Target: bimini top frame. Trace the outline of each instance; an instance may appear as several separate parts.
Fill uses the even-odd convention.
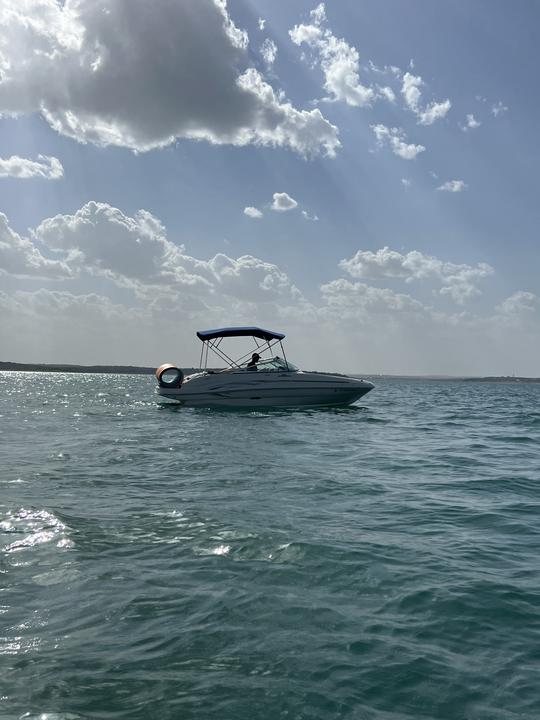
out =
[[[206,369],[208,364],[208,350],[210,349],[222,360],[228,363],[230,368],[240,368],[245,364],[252,353],[248,352],[236,360],[234,360],[219,347],[223,339],[229,337],[252,337],[256,346],[255,350],[260,353],[271,353],[272,348],[279,343],[286,364],[288,365],[282,341],[285,337],[284,333],[279,333],[252,326],[247,327],[231,327],[200,331],[197,332],[197,336],[202,342],[200,365],[201,369]],[[264,341],[259,344],[258,340]]]

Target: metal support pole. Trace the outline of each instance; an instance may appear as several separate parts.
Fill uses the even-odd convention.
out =
[[[288,363],[284,349],[283,345],[281,340],[279,341],[283,355],[287,368],[287,370],[289,370],[289,366]]]

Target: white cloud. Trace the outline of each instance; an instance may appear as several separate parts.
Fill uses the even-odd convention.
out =
[[[154,0],[151,4],[129,0],[82,0],[60,3],[55,0],[3,0],[0,28],[2,79],[0,86],[0,114],[9,115],[40,112],[56,131],[85,143],[122,146],[138,151],[169,145],[179,138],[201,140],[217,144],[283,146],[306,156],[324,153],[332,157],[339,145],[336,128],[317,110],[298,110],[282,99],[255,69],[248,67],[248,34],[236,27],[228,14],[225,0],[198,0],[194,3]]]
[[[288,102],[284,102],[279,99],[272,88],[255,69],[251,68],[238,78],[239,86],[260,99],[261,108],[259,112],[260,117],[269,120],[257,124],[256,130],[242,130],[233,144],[247,144],[251,142],[257,144],[288,147],[304,157],[311,157],[322,152],[329,157],[334,157],[340,143],[337,137],[337,128],[328,122],[318,109],[307,111],[298,111]]]
[[[262,56],[268,68],[271,69],[275,61],[277,54],[277,46],[275,42],[270,38],[266,38],[262,44],[260,50]]]
[[[317,306],[304,305],[300,302],[259,305],[248,299],[229,300],[221,307],[217,301],[196,307],[187,305],[183,294],[171,293],[137,306],[128,306],[94,293],[77,294],[44,289],[33,292],[0,293],[0,347],[10,348],[8,358],[16,361],[136,364],[156,366],[167,359],[188,366],[198,364],[200,347],[194,335],[196,329],[225,325],[233,319],[240,324],[258,323],[287,333],[287,356],[305,368],[350,372],[439,373],[471,375],[505,374],[538,375],[536,359],[540,352],[540,309],[523,310],[522,293],[515,293],[516,301],[505,300],[494,314],[482,317],[463,312],[448,314],[437,312],[409,295],[342,279],[323,284]],[[532,293],[524,293],[524,306],[540,302]]]
[[[475,266],[446,262],[435,257],[426,255],[417,250],[402,254],[385,246],[375,252],[359,250],[352,258],[340,261],[339,266],[354,278],[369,278],[373,279],[394,278],[402,279],[409,283],[415,280],[435,279],[444,285],[439,291],[441,295],[449,295],[457,304],[462,304],[468,299],[480,293],[475,283],[479,280],[493,274],[493,268],[486,263],[480,263]]]
[[[375,288],[360,282],[338,280],[321,287],[323,304],[318,311],[319,324],[310,331],[310,351],[319,342],[317,357],[325,356],[324,348],[328,347],[334,367],[338,365],[345,371],[410,374],[488,375],[509,374],[538,375],[535,359],[540,351],[540,312],[511,316],[497,313],[480,316],[467,312],[443,313],[421,303],[409,295],[394,292],[386,288]],[[317,329],[322,337],[317,339]]]
[[[411,180],[407,178],[402,178],[401,181],[402,185],[407,188],[411,186]]]
[[[218,254],[207,263],[213,275],[213,280],[217,285],[217,290],[227,295],[247,302],[256,303],[289,301],[296,302],[301,300],[301,295],[297,288],[293,285],[287,275],[274,264],[249,255],[234,259],[222,254]]]
[[[359,250],[352,258],[340,261],[339,266],[353,277],[358,278],[369,278],[373,279],[388,278],[419,279],[433,274],[435,268],[438,273],[441,263],[438,259],[423,255],[420,251],[412,251],[404,255],[385,246],[375,252]]]
[[[456,193],[464,191],[467,187],[466,183],[462,180],[451,180],[445,182],[438,187],[437,186],[437,190],[447,192]]]
[[[76,276],[84,270],[92,275],[107,277],[119,286],[132,289],[139,297],[168,296],[169,291],[180,292],[195,305],[204,297],[217,299],[222,295],[255,302],[272,302],[278,299],[299,300],[302,296],[287,276],[275,265],[251,256],[244,256],[235,259],[221,253],[206,261],[187,255],[184,248],[170,241],[162,224],[147,211],[141,210],[132,217],[106,204],[89,202],[73,215],[59,215],[45,220],[31,232],[31,239],[21,238],[9,228],[6,217],[2,216],[0,251],[0,265],[5,272],[21,276],[39,276],[58,279]],[[385,247],[376,252],[359,251],[351,258],[340,262],[340,267],[355,278],[399,278],[409,281],[430,278],[439,280],[443,287],[439,290],[459,303],[479,293],[474,283],[494,272],[485,262],[474,266],[445,262],[414,250],[404,255]],[[283,212],[297,207],[297,202],[286,193],[275,193],[273,209]],[[38,249],[39,242],[62,259],[49,260]]]
[[[294,209],[298,207],[298,202],[287,193],[285,192],[274,192],[272,202],[269,206],[271,210],[278,212],[286,212]],[[252,218],[259,219],[263,217],[263,212],[255,207],[249,206],[244,209],[244,214]],[[319,218],[315,214],[311,214],[305,210],[301,210],[302,216],[307,220],[314,221],[318,221]]]
[[[377,288],[358,282],[351,282],[345,279],[339,279],[320,286],[322,297],[327,306],[323,314],[343,319],[370,320],[373,315],[400,313],[424,313],[425,309],[423,305],[409,295],[396,293],[388,288]]]
[[[37,161],[24,158],[15,155],[8,158],[0,158],[0,177],[8,177],[21,179],[36,178],[50,179],[54,180],[63,177],[63,167],[60,161],[56,157],[39,155]]]
[[[32,238],[64,257],[73,270],[84,270],[91,275],[106,277],[120,287],[129,289],[146,301],[178,293],[190,308],[211,305],[225,307],[231,298],[260,303],[301,301],[301,295],[286,275],[275,265],[248,255],[234,259],[220,253],[208,260],[201,260],[187,254],[184,248],[169,240],[164,226],[149,211],[139,210],[132,218],[106,203],[89,202],[73,215],[59,215],[45,220],[32,231]]]
[[[420,76],[415,76],[408,72],[406,72],[402,80],[402,87],[401,91],[405,101],[406,106],[416,115],[418,124],[425,125],[431,125],[437,120],[445,117],[451,107],[451,103],[448,99],[442,102],[433,102],[427,105],[423,109],[420,103],[421,99],[421,93],[420,88],[425,84]]]
[[[29,362],[52,362],[94,364],[104,363],[158,365],[164,357],[175,357],[178,351],[175,347],[178,336],[173,340],[166,328],[171,325],[157,313],[152,313],[151,308],[131,307],[113,302],[110,298],[93,293],[75,294],[70,292],[41,289],[33,292],[19,291],[10,295],[0,292],[0,347],[9,349],[8,355],[3,358]],[[182,335],[181,323],[178,332]],[[178,306],[177,315],[181,312]]]
[[[79,266],[96,275],[104,275],[120,285],[143,291],[147,285],[168,285],[193,286],[207,284],[196,263],[182,253],[182,249],[167,239],[165,229],[158,220],[147,211],[141,210],[132,217],[126,215],[116,208],[104,203],[89,202],[72,215],[57,215],[41,222],[32,233],[34,239],[43,243],[52,250],[71,255],[71,264]]]
[[[390,75],[396,78],[399,78],[401,74],[401,71],[399,67],[391,65],[390,66],[386,65],[381,67],[376,65],[372,60],[368,60],[368,66],[369,70],[374,73],[384,75]]]
[[[263,31],[265,28],[266,20],[260,17],[259,16],[258,22],[258,26],[260,31]]]
[[[347,371],[486,374],[537,374],[535,363],[540,351],[540,298],[531,292],[517,291],[485,317],[463,311],[447,313],[389,287],[372,287],[366,280],[408,281],[407,289],[421,280],[434,283],[433,304],[446,295],[460,302],[477,293],[476,282],[493,272],[487,264],[472,265],[448,263],[415,251],[403,254],[384,248],[376,252],[361,251],[341,265],[349,275],[324,283],[310,304],[290,277],[273,263],[250,256],[232,258],[220,253],[209,259],[196,259],[170,240],[162,223],[145,210],[131,217],[108,205],[90,202],[74,214],[45,219],[27,238],[20,238],[2,217],[0,240],[0,266],[13,275],[26,276],[19,284],[32,291],[0,292],[0,347],[9,348],[9,359],[24,361],[138,364],[157,365],[168,359],[189,366],[198,362],[198,344],[193,333],[199,328],[232,324],[258,324],[287,332],[289,357],[308,368]],[[69,290],[33,290],[38,275],[51,281],[69,277]],[[47,245],[55,260],[46,259]],[[91,292],[92,283],[99,292]]]
[[[377,85],[377,92],[378,96],[384,98],[391,103],[395,102],[396,98],[395,94],[391,87],[387,86],[382,87]]]
[[[466,114],[466,120],[465,124],[460,124],[460,128],[465,132],[470,129],[476,129],[481,126],[482,123],[475,118],[474,114]]]
[[[446,267],[447,274],[442,277],[442,281],[445,285],[440,291],[440,295],[447,295],[456,303],[462,305],[468,300],[481,294],[475,283],[479,280],[489,276],[494,272],[492,267],[485,263],[480,263],[475,267],[464,265],[456,265],[453,271]],[[451,266],[451,263],[447,263],[446,266]]]
[[[496,117],[508,111],[510,109],[505,105],[500,101],[499,100],[496,104],[492,105],[491,110],[492,114]]]
[[[263,213],[258,209],[252,206],[248,206],[244,208],[244,214],[249,217],[255,219],[259,219],[263,217]]]
[[[515,317],[519,316],[523,317],[537,315],[540,319],[540,297],[531,292],[519,291],[509,297],[498,306],[497,310],[501,313],[508,316]]]
[[[62,279],[72,277],[76,274],[65,262],[44,257],[38,247],[29,239],[21,236],[12,230],[5,215],[0,212],[0,275],[7,274],[19,277],[38,277],[48,279]]]
[[[324,2],[320,2],[318,6],[311,11],[310,15],[314,24],[318,26],[325,22],[326,22],[326,10]]]
[[[299,46],[305,44],[314,51],[325,78],[324,87],[329,94],[328,100],[343,101],[352,106],[363,106],[370,105],[377,95],[372,88],[362,85],[359,76],[359,56],[358,51],[343,39],[339,39],[328,29],[324,27],[326,16],[324,3],[320,3],[311,13],[311,23],[297,25],[289,32],[292,42]]]
[[[295,209],[298,205],[297,201],[295,200],[285,192],[281,193],[277,192],[273,194],[273,202],[271,207],[273,211],[283,212]]]
[[[390,146],[394,154],[406,160],[412,160],[420,153],[426,150],[425,146],[406,143],[404,131],[398,128],[389,128],[381,124],[370,126],[375,134],[379,146],[383,146],[386,142]]]

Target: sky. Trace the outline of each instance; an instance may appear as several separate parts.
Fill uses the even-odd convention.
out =
[[[540,16],[538,2],[413,0],[329,0],[325,3],[267,0],[5,0],[0,4],[0,361],[156,365],[167,361],[188,367],[198,363],[200,348],[196,330],[231,325],[257,325],[285,333],[289,359],[307,369],[389,374],[540,375],[540,275],[538,178],[538,45],[535,34]]]

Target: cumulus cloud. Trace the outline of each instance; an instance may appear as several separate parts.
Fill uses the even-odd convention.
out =
[[[425,125],[431,125],[437,120],[445,117],[451,107],[451,103],[448,99],[442,102],[432,102],[423,107],[421,104],[421,92],[420,88],[424,85],[422,78],[406,72],[402,79],[402,86],[401,91],[407,107],[416,115],[418,124]]]
[[[479,316],[463,311],[447,313],[416,299],[413,295],[386,287],[373,287],[367,280],[410,280],[433,281],[438,292],[460,301],[478,292],[476,282],[493,271],[489,266],[448,263],[417,252],[403,254],[384,248],[376,252],[361,251],[340,265],[348,275],[323,284],[309,303],[287,274],[273,263],[248,255],[236,259],[220,253],[209,259],[197,259],[169,239],[162,223],[145,210],[130,216],[106,204],[89,203],[76,213],[45,219],[27,238],[20,238],[1,217],[0,264],[4,272],[29,279],[20,281],[31,290],[0,293],[0,347],[8,347],[10,359],[23,361],[139,364],[157,365],[167,359],[187,365],[198,363],[198,347],[193,334],[197,328],[237,323],[266,325],[287,332],[291,357],[309,368],[348,371],[504,374],[510,372],[533,374],[540,347],[540,297],[530,292],[518,291],[502,302],[492,315]],[[44,277],[50,282],[70,278],[69,289],[35,289],[35,277]],[[94,283],[99,292],[90,292],[94,276],[100,276]],[[133,289],[118,291],[113,284]],[[309,351],[303,341],[309,333]]]
[[[266,20],[260,17],[259,16],[258,23],[258,27],[260,31],[263,31],[265,28]]]
[[[462,180],[451,180],[445,182],[436,188],[437,190],[447,192],[455,193],[464,191],[467,187],[466,183]]]
[[[17,291],[11,297],[3,293],[3,303],[5,308],[25,313],[32,313],[43,316],[60,315],[66,320],[71,316],[80,322],[86,315],[97,313],[103,319],[111,319],[116,313],[124,319],[130,313],[127,307],[113,303],[110,298],[93,293],[88,293],[76,295],[68,291],[61,291],[42,288],[36,291]]]
[[[273,202],[271,206],[271,209],[278,212],[284,212],[295,209],[298,205],[297,201],[285,192],[277,192],[273,194]]]
[[[377,86],[377,92],[378,96],[384,98],[391,103],[395,102],[396,98],[395,94],[392,88],[388,86]]]
[[[248,302],[257,303],[272,301],[300,301],[302,296],[298,290],[291,282],[286,273],[282,272],[276,265],[248,255],[235,259],[229,257],[223,254],[218,254],[207,263],[212,273],[214,282],[220,291],[234,298]]]
[[[531,317],[535,315],[540,319],[540,297],[533,293],[525,291],[518,291],[502,302],[496,309],[501,313],[514,318],[518,316],[527,317]]]
[[[35,291],[18,291],[9,295],[0,291],[0,346],[10,353],[4,359],[27,362],[51,362],[95,364],[102,363],[159,365],[166,356],[175,357],[174,345],[178,334],[173,342],[167,329],[170,325],[147,307],[130,307],[114,302],[108,297],[92,293],[78,294],[66,291],[42,289]],[[177,328],[182,334],[182,322]]]
[[[251,143],[264,145],[289,147],[304,157],[311,157],[322,152],[329,157],[334,157],[340,145],[337,128],[326,120],[318,109],[307,111],[298,111],[288,102],[282,101],[270,86],[255,69],[249,68],[238,80],[238,86],[261,101],[257,114],[257,123],[255,128],[242,130],[231,142],[241,145]]]
[[[273,194],[273,201],[268,207],[273,211],[282,213],[293,210],[298,207],[298,202],[287,193],[285,192],[277,192]],[[263,212],[255,207],[249,206],[244,208],[244,214],[249,217],[255,219],[259,219],[263,217]],[[318,217],[314,214],[310,214],[307,210],[301,210],[302,215],[306,220],[317,221]]]
[[[342,278],[322,285],[321,290],[322,297],[326,305],[323,314],[348,319],[367,320],[373,315],[400,313],[423,313],[427,310],[420,302],[414,299],[409,295],[397,293],[388,288],[378,288],[359,282],[352,282]]]
[[[332,157],[339,145],[337,130],[317,109],[299,110],[283,99],[254,68],[248,66],[248,34],[236,26],[229,16],[225,0],[199,0],[195,3],[136,0],[67,0],[61,4],[55,0],[4,0],[0,18],[0,66],[3,72],[0,87],[0,113],[11,115],[40,112],[56,131],[85,143],[122,146],[138,151],[169,145],[179,138],[201,140],[217,144],[282,146],[307,156],[323,153]]]
[[[56,157],[39,155],[37,161],[24,158],[15,155],[8,158],[0,158],[0,177],[8,177],[21,179],[36,178],[50,179],[52,180],[62,178],[64,172],[62,164]]]
[[[29,239],[21,236],[9,227],[8,218],[0,212],[0,275],[9,274],[18,277],[38,277],[46,279],[63,279],[75,276],[76,271],[71,269],[66,262],[44,257],[39,248]]]
[[[248,206],[244,208],[244,214],[249,217],[255,219],[259,219],[263,217],[263,213],[258,209],[252,206]]]
[[[220,253],[206,261],[186,254],[184,247],[176,244],[169,239],[164,225],[148,211],[140,210],[132,217],[107,204],[90,202],[72,215],[58,215],[43,221],[32,232],[33,241],[42,243],[52,251],[63,254],[72,269],[83,270],[92,275],[106,277],[121,287],[130,289],[140,298],[168,297],[171,293],[179,293],[192,308],[207,303],[221,305],[227,302],[224,297],[248,300],[258,303],[300,301],[301,295],[289,278],[275,265],[249,255],[233,258]]]
[[[466,120],[464,124],[460,124],[460,128],[465,132],[471,129],[476,129],[481,126],[482,123],[475,118],[474,114],[466,114]]]
[[[402,254],[385,246],[375,252],[359,250],[352,258],[340,261],[339,266],[354,278],[369,278],[373,279],[398,278],[410,283],[414,280],[435,279],[444,286],[439,290],[441,295],[448,295],[456,302],[460,304],[480,293],[475,283],[479,280],[488,276],[494,272],[492,267],[486,263],[480,263],[474,266],[443,261],[435,257],[426,255],[417,250]]]
[[[390,66],[386,65],[381,67],[376,65],[372,60],[368,60],[368,66],[370,71],[379,75],[389,75],[398,78],[401,76],[401,70],[399,67],[391,65]]]
[[[359,75],[359,56],[358,51],[343,39],[339,39],[325,26],[326,16],[324,3],[320,3],[310,14],[311,23],[297,25],[289,32],[292,42],[299,46],[305,44],[313,51],[325,77],[324,87],[329,95],[327,99],[335,101],[343,101],[352,106],[363,106],[370,105],[377,95],[373,89],[362,84]]]
[[[377,139],[378,146],[382,146],[388,144],[394,154],[404,159],[409,160],[415,159],[418,154],[425,151],[425,147],[421,145],[410,144],[406,142],[404,130],[397,128],[389,128],[382,124],[371,125],[371,127]]]
[[[268,69],[271,69],[274,63],[277,56],[277,46],[275,42],[270,38],[266,38],[263,42],[260,49],[261,54],[266,65]]]
[[[207,283],[198,271],[196,262],[184,255],[182,249],[167,239],[165,229],[152,214],[141,209],[131,218],[109,204],[92,202],[88,203],[72,215],[57,215],[43,221],[32,232],[33,237],[54,251],[63,252],[70,255],[72,265],[77,265],[96,275],[104,275],[120,285],[142,290],[147,285],[178,285],[193,286]]]
[[[491,106],[491,111],[495,118],[496,117],[508,111],[510,109],[508,107],[504,105],[501,101],[499,101]]]
[[[402,185],[407,188],[411,186],[411,180],[407,178],[402,178],[401,181]]]
[[[282,303],[258,305],[248,300],[231,300],[221,307],[217,302],[194,308],[186,305],[182,294],[171,294],[137,306],[122,305],[105,296],[93,293],[77,294],[44,289],[34,292],[0,293],[0,347],[10,348],[8,358],[16,361],[139,364],[158,366],[166,359],[188,366],[198,364],[200,346],[193,335],[196,329],[230,324],[232,318],[239,324],[259,324],[287,332],[287,356],[305,368],[348,372],[472,374],[538,374],[536,359],[540,351],[540,311],[505,313],[500,306],[494,314],[482,317],[463,312],[448,314],[437,312],[408,295],[341,279],[322,285],[316,307]],[[175,333],[169,332],[174,323]]]

